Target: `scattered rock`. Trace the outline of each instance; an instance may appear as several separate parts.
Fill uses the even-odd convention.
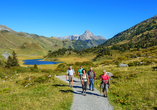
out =
[[[115,76],[110,72],[106,72],[106,74],[110,77]]]
[[[148,58],[151,58],[153,56],[148,56]]]
[[[7,81],[5,80],[3,80],[3,83]]]
[[[155,64],[155,62],[152,62],[152,64]]]
[[[47,76],[50,78],[52,75]]]
[[[146,62],[139,62],[140,64],[141,65],[145,63]]]
[[[126,64],[119,63],[119,66],[122,67],[128,67],[128,65]]]
[[[30,81],[31,79],[32,78],[27,79]]]
[[[151,68],[155,71],[157,71],[157,67],[153,67]]]

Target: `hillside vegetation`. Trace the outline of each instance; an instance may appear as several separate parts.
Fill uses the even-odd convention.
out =
[[[47,53],[47,50],[42,47],[42,46],[37,43],[31,42],[27,42],[23,44],[23,45],[16,49],[16,53],[22,55],[43,55]]]
[[[96,73],[96,77],[95,86],[99,91],[100,89],[100,74],[101,76],[104,69],[108,71],[106,72],[111,72],[114,76],[111,81],[109,93],[109,98],[110,102],[115,108],[119,110],[124,109],[126,110],[131,109],[147,109],[154,110],[157,106],[157,90],[156,92],[157,85],[156,87],[157,81],[157,71],[156,73],[157,67],[157,46],[153,46],[153,47],[147,49],[143,49],[139,51],[127,51],[123,52],[117,51],[112,51],[112,56],[104,55],[105,56],[96,61],[89,61],[69,63],[63,63],[58,65],[56,69],[53,70],[54,74],[61,75],[65,74],[70,65],[71,66],[72,66],[75,71],[77,72],[79,68],[80,65],[82,65],[84,69],[89,70],[91,66],[92,67]],[[120,68],[119,63],[126,64],[129,66],[127,67],[121,67]],[[83,57],[89,57],[89,54],[84,53]]]
[[[103,44],[101,45],[104,46],[119,45],[123,45],[127,46],[125,48],[133,47],[137,47],[138,46],[142,48],[145,48],[150,47],[156,45],[157,45],[157,39],[156,41],[157,37],[157,15],[140,23],[124,31],[119,33],[112,38],[108,40]]]
[[[80,62],[60,64],[54,71],[57,74],[62,74],[67,70],[70,65],[72,65],[76,72],[81,64],[87,71],[92,66],[97,75],[96,74],[96,79],[95,84],[96,88],[100,90],[100,76],[105,68],[109,72],[113,73],[114,77],[111,78],[111,82],[109,98],[110,102],[114,105],[115,109],[139,109],[146,110],[148,109],[153,110],[157,109],[157,72],[157,34],[157,15],[136,25],[127,30],[120,33],[115,36],[107,41],[103,44],[99,46],[81,50],[82,51],[68,50],[59,50],[54,52],[50,52],[46,57],[52,58],[56,58],[73,55],[72,53],[79,57],[83,56],[84,57],[90,57],[89,54],[95,54],[95,57],[89,62]],[[119,65],[120,63],[128,65],[127,67],[120,67]]]

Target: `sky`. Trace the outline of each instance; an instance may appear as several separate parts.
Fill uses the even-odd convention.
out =
[[[42,35],[47,37],[56,36],[61,37],[59,36],[78,35],[82,35],[87,29],[95,35],[101,35],[107,39],[111,38],[118,33],[123,31],[147,19],[157,15],[157,0],[0,0],[0,25],[4,25],[18,32],[26,32],[32,34]]]

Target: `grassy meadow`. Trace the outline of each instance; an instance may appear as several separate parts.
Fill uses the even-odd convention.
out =
[[[73,98],[72,89],[64,82],[54,77],[54,75],[51,70],[42,70],[31,69],[23,67],[24,68],[19,67],[10,69],[10,73],[12,73],[13,74],[6,75],[0,79],[0,95],[1,99],[0,108],[4,110],[8,110],[13,109],[20,110],[24,109],[25,110],[33,110],[46,109],[59,110],[57,109],[65,110],[69,110],[70,109]],[[0,72],[9,72],[9,70],[4,70],[0,67]]]
[[[22,109],[70,109],[72,101],[73,94],[72,89],[63,82],[54,77],[54,75],[65,75],[68,68],[71,65],[77,73],[80,65],[88,71],[91,66],[96,73],[95,87],[100,91],[100,76],[103,70],[107,70],[107,72],[111,72],[114,76],[111,81],[109,93],[109,102],[113,105],[115,110],[124,110],[122,109],[129,110],[133,109],[144,110],[157,110],[157,71],[153,71],[153,67],[157,67],[157,51],[156,47],[138,51],[128,51],[122,52],[116,51],[112,51],[112,56],[104,56],[99,58],[95,61],[92,61],[97,54],[83,54],[82,56],[78,56],[73,54],[72,55],[58,56],[57,61],[64,62],[59,64],[51,65],[38,65],[38,69],[32,69],[34,65],[24,65],[22,60],[29,59],[41,59],[45,57],[41,56],[17,56],[20,65],[22,69],[10,69],[12,70],[0,68],[0,73],[3,73],[3,78],[0,79],[0,83],[1,89],[0,94],[2,98],[0,99],[2,103],[0,104],[0,108],[7,109],[13,109],[17,108]],[[131,66],[125,67],[119,67],[118,64],[120,63],[129,64]],[[53,77],[49,79],[47,75],[52,75]],[[139,66],[139,62],[143,62],[145,63]],[[17,76],[13,71],[17,71]],[[138,58],[133,56],[138,55]],[[9,72],[13,74],[8,75]]]

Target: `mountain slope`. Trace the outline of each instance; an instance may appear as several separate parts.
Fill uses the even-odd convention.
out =
[[[47,53],[47,50],[42,47],[42,46],[37,43],[33,42],[25,42],[23,45],[16,49],[16,53],[22,55],[28,54],[26,55],[30,54],[29,55],[31,54],[32,55],[42,55]]]
[[[155,45],[157,44],[157,39],[156,41],[157,37],[157,15],[153,17],[141,22],[141,23],[138,24],[124,31],[117,34],[112,38],[108,40],[104,43],[101,45],[107,46],[116,45],[114,44],[120,45],[128,43],[132,43],[136,45],[139,43],[141,47],[143,47],[147,46],[143,44],[147,44],[148,46]]]
[[[69,39],[61,40],[60,39],[53,37],[49,38],[44,36],[40,36],[35,34],[31,34],[22,32],[17,32],[9,28],[4,25],[0,25],[0,48],[3,49],[11,49],[9,50],[15,49],[13,50],[18,49],[19,51],[19,47],[23,45],[24,43],[29,42],[33,42],[38,44],[42,46],[45,50],[49,50],[53,51],[57,50],[61,48],[70,48],[68,47],[75,49],[79,49],[79,50],[83,48],[89,48],[89,47],[86,42],[82,41],[83,42],[79,41],[80,42],[73,40],[75,41],[67,40]]]

